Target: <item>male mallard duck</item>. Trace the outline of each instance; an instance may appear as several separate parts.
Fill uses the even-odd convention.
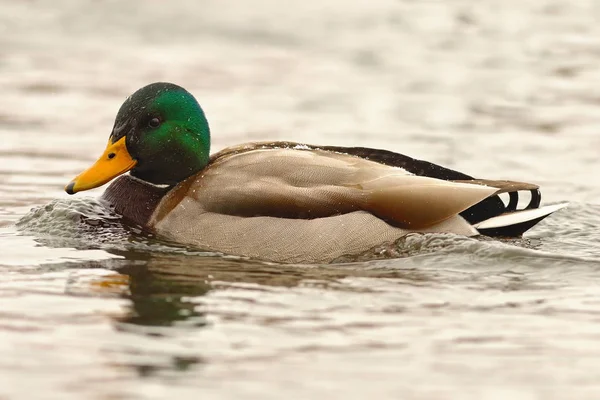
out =
[[[483,180],[427,162],[384,150],[309,145],[287,142],[250,143],[228,148],[210,156],[210,131],[203,110],[193,96],[183,88],[169,83],[153,83],[137,91],[125,101],[118,112],[105,152],[94,165],[76,177],[64,190],[70,194],[100,186],[129,171],[110,185],[103,195],[124,218],[170,240],[198,246],[206,250],[251,257],[278,262],[329,262],[343,255],[359,254],[384,243],[395,241],[410,232],[450,232],[463,235],[518,236],[566,204],[541,207],[538,186],[521,182]],[[531,192],[529,204],[523,209],[517,209],[519,191]],[[508,192],[508,205],[498,196]]]

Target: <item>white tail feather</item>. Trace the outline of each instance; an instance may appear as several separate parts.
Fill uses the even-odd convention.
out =
[[[567,206],[569,203],[560,203],[558,204],[550,205],[534,209],[524,210],[512,212],[491,218],[480,222],[474,225],[475,228],[480,229],[488,229],[505,227],[544,217]]]

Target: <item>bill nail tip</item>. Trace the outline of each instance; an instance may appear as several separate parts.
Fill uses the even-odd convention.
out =
[[[70,195],[73,195],[75,193],[74,188],[75,183],[74,182],[70,182],[65,188],[66,193]]]

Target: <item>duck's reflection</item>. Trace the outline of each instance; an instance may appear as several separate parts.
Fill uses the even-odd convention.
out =
[[[362,262],[333,265],[281,265],[205,254],[191,249],[180,249],[147,240],[141,245],[139,236],[126,238],[130,243],[121,242],[101,245],[81,242],[75,246],[72,240],[65,242],[56,238],[48,239],[40,238],[36,239],[42,245],[51,247],[76,247],[81,250],[102,249],[112,256],[102,260],[69,262],[61,265],[53,264],[47,269],[75,271],[67,284],[66,293],[75,296],[95,296],[120,297],[128,300],[122,312],[106,314],[113,322],[113,329],[124,334],[123,345],[107,345],[107,353],[115,353],[114,357],[109,356],[109,363],[117,369],[125,368],[134,371],[141,377],[147,377],[186,371],[203,365],[207,362],[203,357],[202,346],[189,350],[178,346],[189,337],[194,338],[211,328],[210,309],[199,305],[203,303],[202,297],[221,290],[234,290],[247,285],[261,287],[272,286],[292,288],[305,285],[326,290],[366,291],[365,286],[355,287],[346,278],[356,277],[399,278],[410,284],[418,285],[436,278],[412,268],[398,269],[398,260],[379,261],[375,264]],[[132,335],[139,337],[139,345],[131,341]],[[176,349],[164,350],[165,344]]]
[[[327,265],[285,265],[238,258],[212,255],[189,249],[170,247],[152,239],[145,238],[141,247],[138,235],[126,246],[89,246],[79,241],[77,248],[84,250],[99,248],[116,257],[103,260],[68,263],[61,267],[54,264],[52,268],[104,269],[117,273],[95,278],[93,284],[78,286],[76,291],[70,291],[76,295],[85,295],[85,289],[94,295],[117,295],[131,299],[130,308],[123,314],[115,318],[120,325],[119,329],[128,329],[122,324],[150,327],[166,327],[171,326],[202,327],[206,325],[205,317],[198,311],[197,302],[191,300],[215,290],[223,290],[235,284],[250,284],[263,286],[294,287],[301,285],[317,286],[334,290],[356,290],[339,283],[348,277],[401,279],[409,284],[435,280],[435,275],[412,268],[408,258],[403,268],[401,260],[381,260],[368,263],[361,262]],[[74,247],[72,239],[64,242],[56,238],[36,238],[39,243],[51,247]],[[160,335],[160,330],[145,329],[145,334]]]

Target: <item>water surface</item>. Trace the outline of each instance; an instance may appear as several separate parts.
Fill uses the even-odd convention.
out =
[[[462,1],[301,2],[255,1],[33,1],[0,1],[0,399],[324,398],[481,399],[594,399],[600,397],[600,182],[598,178],[600,138],[600,9],[595,1],[537,0],[528,2]],[[278,265],[207,253],[161,241],[124,225],[96,200],[102,189],[69,198],[61,188],[101,153],[120,103],[133,91],[152,81],[172,81],[195,93],[211,122],[214,150],[245,141],[272,140],[386,148],[486,178],[532,181],[542,186],[545,203],[570,200],[571,206],[541,223],[521,240],[500,242],[447,235],[412,235],[385,252],[335,265]]]

